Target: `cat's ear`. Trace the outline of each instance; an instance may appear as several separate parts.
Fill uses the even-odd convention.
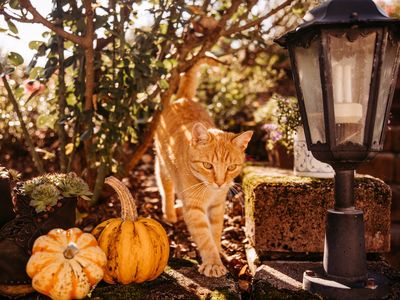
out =
[[[232,143],[243,151],[246,149],[249,142],[250,141],[253,134],[253,131],[247,131],[238,135],[232,139]]]
[[[192,145],[203,144],[207,143],[210,139],[210,136],[208,132],[206,127],[201,123],[195,123],[192,129]]]

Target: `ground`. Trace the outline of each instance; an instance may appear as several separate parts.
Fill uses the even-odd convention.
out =
[[[163,221],[161,210],[161,201],[154,175],[154,161],[153,156],[150,152],[143,157],[139,166],[133,171],[129,177],[123,178],[123,182],[129,187],[136,201],[138,207],[139,215],[152,218],[160,222],[166,230],[170,240],[171,258],[180,259],[187,259],[200,261],[200,257],[195,245],[189,236],[188,231],[184,222],[180,221],[176,224],[172,225]],[[225,252],[223,259],[225,264],[241,290],[242,296],[247,297],[251,289],[251,275],[247,265],[245,253],[245,245],[247,241],[244,232],[245,221],[244,216],[244,198],[240,185],[237,184],[233,190],[228,194],[226,213],[224,217],[224,227],[222,239],[222,245]],[[79,227],[86,231],[91,231],[98,224],[104,220],[114,216],[119,216],[120,205],[115,195],[113,195],[107,199],[102,201],[97,205],[91,208],[88,214],[83,215],[81,220],[78,220]]]
[[[143,157],[139,165],[126,177],[121,180],[129,187],[136,202],[140,216],[150,217],[160,222],[167,232],[170,242],[170,262],[180,263],[189,261],[200,262],[200,257],[195,246],[188,233],[185,223],[181,221],[173,225],[167,223],[162,220],[161,201],[154,175],[154,156],[151,149]],[[228,196],[226,213],[224,217],[224,228],[222,240],[222,245],[225,252],[223,260],[230,273],[230,277],[237,286],[243,299],[249,298],[251,290],[251,275],[247,263],[245,253],[245,245],[247,241],[244,232],[244,197],[239,183]],[[91,207],[87,211],[81,210],[78,215],[77,224],[83,230],[89,232],[99,223],[112,217],[118,217],[120,213],[120,204],[116,196],[111,189],[106,188],[106,194],[110,195],[99,200],[97,204]],[[0,161],[6,167],[16,169],[21,172],[26,179],[32,177],[34,171],[29,160],[29,156],[21,148],[14,144],[6,149],[0,149]],[[163,284],[168,276],[164,274],[154,287],[162,292],[166,298]],[[112,288],[102,284],[95,290],[94,295],[100,290],[110,295]],[[132,287],[126,287],[118,290],[122,293],[128,293],[133,292]],[[32,295],[25,299],[39,299],[37,295]],[[181,295],[177,299],[190,299]],[[114,297],[107,297],[103,299],[118,299]],[[218,299],[216,293],[212,299]],[[167,299],[172,299],[173,292]],[[198,266],[192,266],[193,271]],[[52,169],[51,162],[48,167]]]

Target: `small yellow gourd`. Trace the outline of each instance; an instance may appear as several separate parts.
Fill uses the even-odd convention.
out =
[[[132,196],[127,187],[120,181],[114,177],[107,177],[105,183],[109,185],[116,191],[121,203],[121,218],[115,218],[107,220],[97,226],[92,233],[98,240],[100,246],[106,254],[107,258],[107,265],[103,279],[108,283],[117,283],[128,284],[134,282],[138,283],[155,279],[162,273],[168,261],[169,255],[169,243],[167,235],[163,227],[154,219],[137,217],[137,210]]]
[[[32,286],[35,290],[56,300],[83,299],[97,283],[103,278],[106,261],[106,257],[93,235],[83,232],[78,228],[72,228],[68,230],[58,229],[53,229],[46,235],[40,236],[35,242],[33,246],[32,255],[28,261],[26,269],[27,273],[32,279]]]

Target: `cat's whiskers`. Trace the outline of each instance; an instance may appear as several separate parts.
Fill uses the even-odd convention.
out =
[[[194,192],[191,196],[192,205],[193,207],[202,206],[201,203],[202,201],[203,203],[205,199],[204,198],[205,193],[207,190],[207,188],[210,184],[206,182],[203,182],[203,185],[202,185],[194,191]],[[190,214],[191,212],[192,211],[187,212]],[[200,198],[200,196],[201,192],[202,194]]]
[[[196,184],[195,184],[191,186],[190,186],[182,191],[181,190],[182,195],[183,193],[188,191],[192,189],[201,185],[202,185],[206,184],[204,182],[200,182]]]

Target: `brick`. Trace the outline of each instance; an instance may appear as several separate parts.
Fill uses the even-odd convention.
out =
[[[256,250],[258,255],[262,257],[274,252],[307,253],[322,253],[324,246],[325,218],[327,209],[334,206],[333,179],[316,179],[305,177],[293,176],[292,172],[279,169],[256,167],[246,167],[244,171],[243,184],[245,196],[245,204],[246,236]],[[364,211],[366,251],[370,253],[381,253],[390,251],[390,217],[391,191],[389,186],[379,179],[368,176],[357,175],[355,185],[355,197],[356,207]]]
[[[392,191],[392,199],[391,214],[391,218],[392,222],[400,222],[400,184],[396,184],[398,185],[390,185],[390,187]]]
[[[378,153],[371,161],[362,163],[358,169],[357,168],[357,173],[362,174],[367,174],[379,178],[385,182],[390,183],[394,181],[395,169],[395,155],[392,153]]]

